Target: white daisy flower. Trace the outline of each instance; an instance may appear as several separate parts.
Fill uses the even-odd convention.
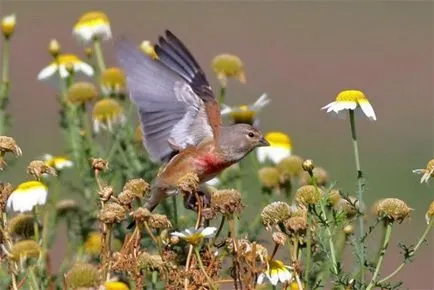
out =
[[[265,135],[266,140],[270,143],[270,146],[260,147],[256,149],[258,161],[262,163],[268,159],[272,161],[273,163],[277,164],[283,159],[291,155],[292,143],[290,137],[286,134],[282,132],[270,132]]]
[[[12,210],[18,212],[23,212],[32,210],[34,206],[39,205],[45,204],[47,197],[47,187],[42,183],[38,181],[29,181],[20,184],[12,193],[9,197],[7,203],[7,207]]]
[[[322,110],[326,109],[328,113],[333,112],[339,115],[345,110],[355,110],[359,107],[363,113],[371,120],[376,121],[376,116],[374,110],[372,106],[362,91],[356,90],[347,90],[340,92],[337,96],[335,101],[321,108]]]
[[[221,110],[221,116],[230,115],[234,123],[244,123],[253,124],[255,120],[256,114],[271,102],[266,93],[263,93],[253,104],[247,105],[242,105],[238,107],[230,107],[223,104]]]
[[[282,261],[276,260],[271,260],[273,261],[269,261],[267,266],[267,270],[259,275],[257,281],[258,284],[262,284],[266,277],[271,284],[275,286],[276,285],[280,282],[281,283],[289,282],[293,279],[292,267],[284,265]]]
[[[66,66],[72,65],[73,71],[76,73],[80,72],[90,77],[94,75],[94,69],[88,64],[80,60],[76,55],[70,54],[60,54],[54,61],[40,71],[37,78],[39,80],[45,80],[57,75],[57,72],[59,72],[61,78],[65,78],[69,76],[69,73]]]
[[[1,21],[1,29],[3,34],[5,38],[9,38],[13,33],[15,29],[16,23],[16,18],[15,14],[11,14],[4,17]]]
[[[62,170],[62,169],[71,167],[73,166],[73,162],[65,157],[63,156],[53,156],[49,154],[45,154],[43,157],[44,160],[46,164],[47,165],[54,168],[58,170]]]
[[[197,245],[201,242],[203,238],[206,238],[213,237],[217,229],[216,227],[207,227],[205,228],[198,228],[200,229],[190,228],[185,230],[181,232],[175,232],[171,233],[172,236],[176,236],[180,238],[193,245]]]
[[[144,41],[142,41],[141,45],[140,43],[140,48],[143,52],[144,53],[149,56],[153,59],[158,59],[158,56],[155,51],[154,46],[150,41],[146,40]]]
[[[123,124],[127,121],[123,111],[122,107],[119,102],[114,99],[105,98],[95,103],[92,114],[93,122],[93,129],[95,133],[99,133],[100,129],[111,131],[113,130],[113,126],[119,124]]]
[[[91,42],[93,39],[98,38],[103,40],[107,40],[112,38],[112,34],[109,19],[105,13],[98,11],[92,11],[86,13],[81,16],[73,28],[73,33],[77,38],[81,42],[86,44]]]
[[[420,182],[421,183],[428,183],[429,179],[432,177],[434,177],[434,159],[433,159],[429,161],[425,169],[415,169],[411,172],[418,174],[422,174],[422,176]]]

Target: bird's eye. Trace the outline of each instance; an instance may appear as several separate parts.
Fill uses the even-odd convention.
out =
[[[248,135],[251,139],[252,138],[254,137],[254,133],[253,132],[249,132]]]

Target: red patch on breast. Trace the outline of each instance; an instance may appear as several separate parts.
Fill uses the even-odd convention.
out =
[[[220,157],[213,153],[207,153],[199,157],[197,161],[202,170],[203,170],[208,174],[216,173],[219,172],[224,169],[230,165],[231,164],[227,162]]]

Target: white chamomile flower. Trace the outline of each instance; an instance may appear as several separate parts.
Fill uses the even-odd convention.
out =
[[[292,267],[284,265],[280,260],[273,260],[268,262],[267,269],[262,273],[258,276],[257,283],[260,284],[264,283],[264,280],[266,279],[274,286],[278,284],[279,282],[282,283],[290,282],[293,278]]]
[[[422,174],[422,176],[420,182],[421,183],[428,183],[429,179],[432,177],[434,177],[434,159],[433,159],[429,161],[425,169],[415,169],[411,172],[418,174]]]
[[[28,182],[21,183],[12,193],[9,197],[7,203],[7,207],[12,210],[18,212],[23,212],[32,210],[34,206],[39,205],[45,204],[47,197],[47,187],[42,183],[38,181],[26,181]]]
[[[370,120],[375,121],[376,119],[376,115],[372,106],[368,100],[363,92],[358,90],[347,90],[340,92],[337,96],[335,101],[321,108],[322,109],[327,111],[327,113],[333,112],[339,115],[346,110],[355,110],[359,107],[364,114],[364,115],[370,119]]]
[[[123,125],[126,121],[126,118],[123,112],[123,109],[119,102],[114,99],[105,98],[95,103],[92,114],[93,124],[93,128],[95,133],[99,133],[100,129],[108,130],[109,131],[113,131],[113,126],[119,124]]]
[[[275,165],[285,158],[291,155],[292,145],[290,137],[286,134],[282,132],[270,132],[265,135],[265,139],[270,143],[270,146],[260,147],[256,149],[258,161],[262,163],[268,159],[272,161]]]
[[[230,107],[223,104],[221,110],[221,116],[230,115],[234,123],[244,123],[253,124],[255,121],[256,114],[272,101],[268,98],[268,95],[264,93],[252,104],[248,105],[243,105],[236,107]]]
[[[68,68],[70,65],[75,74],[76,73],[80,72],[90,77],[94,75],[94,69],[88,64],[80,60],[76,55],[70,54],[60,54],[54,61],[40,71],[37,78],[39,80],[45,80],[54,77],[59,73],[61,78],[67,78],[69,75]]]
[[[180,238],[193,245],[197,245],[205,238],[213,237],[217,229],[218,228],[212,227],[207,227],[205,228],[201,228],[197,229],[193,228],[185,229],[184,231],[180,232],[174,232],[170,234],[173,236],[175,236]]]
[[[112,34],[109,19],[106,14],[100,11],[92,11],[86,13],[82,15],[74,26],[73,33],[77,38],[81,42],[86,44],[96,39],[107,40],[112,38]]]
[[[46,164],[47,165],[56,169],[57,170],[61,170],[65,168],[68,168],[73,166],[73,162],[65,157],[63,156],[53,156],[49,154],[45,154],[43,157],[44,160]]]

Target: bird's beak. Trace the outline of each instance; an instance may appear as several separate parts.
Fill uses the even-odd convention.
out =
[[[270,146],[270,143],[263,137],[261,137],[259,141],[259,145],[257,146],[262,147]]]

